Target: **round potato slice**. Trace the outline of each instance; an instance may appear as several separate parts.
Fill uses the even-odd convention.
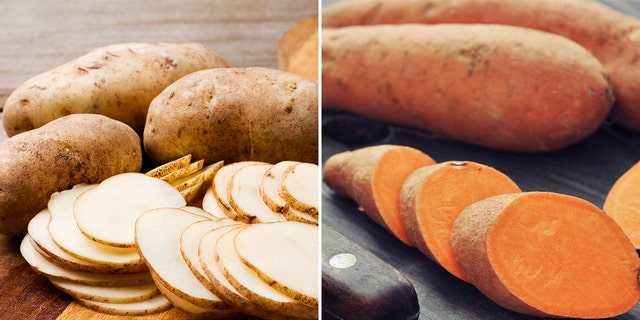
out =
[[[161,293],[153,282],[139,285],[117,287],[93,285],[79,283],[63,279],[59,279],[51,278],[50,280],[54,286],[76,299],[81,299],[90,300],[98,302],[117,303],[129,303],[147,300],[153,298]]]
[[[128,303],[115,303],[94,301],[87,299],[77,299],[78,303],[95,310],[101,312],[113,315],[132,316],[137,316],[153,314],[161,312],[169,309],[173,306],[166,298],[166,297],[160,294],[146,300]]]
[[[239,220],[249,223],[259,223],[281,221],[285,220],[282,214],[271,210],[267,204],[263,201],[260,195],[259,186],[266,171],[274,165],[266,163],[254,164],[242,167],[235,172],[229,181],[228,186],[228,199],[229,203],[238,216]]]
[[[75,202],[79,195],[96,187],[95,185],[77,185],[71,189],[53,194],[49,202],[48,207],[51,215],[51,219],[48,226],[49,233],[54,242],[63,250],[69,254],[77,258],[94,263],[102,264],[111,268],[122,269],[120,272],[135,272],[146,271],[147,267],[135,248],[118,248],[95,242],[84,236],[78,227],[73,212],[73,207]]]
[[[289,209],[287,203],[279,194],[280,183],[286,170],[290,167],[301,162],[288,160],[275,163],[270,169],[265,172],[259,187],[260,195],[264,202],[270,207],[272,211],[283,213]]]
[[[296,300],[271,286],[267,282],[260,278],[256,272],[244,263],[240,258],[235,248],[234,241],[236,235],[246,229],[262,225],[261,223],[256,225],[249,225],[244,228],[238,228],[232,229],[221,236],[217,241],[215,249],[215,256],[219,267],[222,273],[229,282],[240,294],[259,306],[281,316],[304,318],[313,318],[318,317],[318,308],[304,304]],[[287,261],[278,261],[283,265],[290,263]],[[267,260],[273,260],[273,257],[267,256]]]
[[[291,207],[300,211],[317,216],[318,215],[319,191],[319,166],[312,163],[300,163],[286,169],[280,184],[279,194]]]
[[[238,256],[244,263],[257,273],[262,280],[296,300],[308,305],[317,307],[319,296],[319,268],[318,253],[319,245],[318,240],[319,236],[318,227],[309,224],[296,222],[284,222],[253,225],[238,232],[234,239],[234,246]]]
[[[203,210],[220,219],[226,218],[230,218],[223,210],[220,204],[216,198],[213,191],[213,184],[207,188],[203,197],[201,206]]]
[[[217,171],[213,179],[212,190],[214,196],[223,212],[230,218],[235,220],[238,219],[238,215],[231,206],[228,199],[228,187],[231,179],[235,172],[243,167],[254,164],[260,164],[265,162],[251,161],[241,161],[239,162],[231,163],[224,166]]]
[[[82,194],[76,201],[74,207],[74,216],[77,224],[82,233],[91,240],[110,246],[125,248],[135,248],[135,224],[138,217],[147,211],[156,208],[165,207],[178,208],[186,205],[186,201],[179,191],[167,183],[159,179],[148,176],[142,173],[125,173],[110,177],[102,182],[95,188]]]
[[[48,257],[37,251],[30,240],[30,236],[26,235],[23,239],[20,246],[20,252],[25,260],[35,271],[41,273],[51,280],[52,278],[63,279],[84,284],[100,286],[130,286],[144,284],[152,282],[150,274],[146,272],[119,274],[101,274],[68,270],[60,267],[51,262]]]

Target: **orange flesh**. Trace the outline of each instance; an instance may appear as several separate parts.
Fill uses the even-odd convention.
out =
[[[640,298],[638,279],[639,259],[634,248],[615,222],[594,206],[586,202],[567,197],[541,194],[532,196],[520,197],[504,209],[491,228],[487,237],[487,253],[494,271],[509,291],[529,306],[546,313],[563,316],[585,318],[614,316],[625,312],[633,307]]]
[[[372,178],[373,195],[381,216],[385,223],[387,228],[400,240],[408,245],[413,245],[402,222],[400,211],[400,191],[405,178],[412,172],[420,167],[428,165],[435,164],[435,161],[424,153],[411,150],[396,149],[394,150],[389,150],[385,155],[381,157]]]
[[[479,200],[495,195],[520,192],[520,188],[509,178],[500,172],[490,167],[470,162],[451,162],[432,172],[423,184],[416,209],[418,224],[432,258],[453,275],[463,280],[468,281],[454,256],[450,240],[451,229],[455,220],[465,207]]]
[[[604,211],[614,219],[620,225],[632,242],[636,249],[640,249],[640,187],[640,162],[632,167],[617,180],[609,192],[603,206]]]

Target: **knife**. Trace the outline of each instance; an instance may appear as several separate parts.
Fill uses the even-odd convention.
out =
[[[420,310],[416,292],[411,282],[392,266],[329,226],[322,224],[322,319],[335,320],[411,320],[418,319]]]

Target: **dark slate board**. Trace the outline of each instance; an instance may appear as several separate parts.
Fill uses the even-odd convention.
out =
[[[331,111],[322,111],[322,161],[340,151],[383,143],[413,146],[432,156],[438,162],[450,160],[471,160],[492,166],[508,175],[517,182],[524,191],[553,191],[584,198],[601,208],[608,191],[619,176],[640,160],[640,135],[606,124],[592,136],[579,143],[562,150],[546,153],[528,154],[498,151],[449,140],[421,131],[400,127],[350,114]],[[417,250],[406,246],[359,211],[354,201],[336,196],[327,185],[322,184],[322,220],[324,224],[343,234],[396,269],[412,283],[418,296],[420,310],[419,319],[540,319],[522,315],[505,310],[485,297],[472,286],[452,276]],[[640,0],[601,0],[606,4],[618,10],[640,17]],[[614,319],[640,319],[640,304],[629,312]],[[323,1],[325,5],[332,1]]]

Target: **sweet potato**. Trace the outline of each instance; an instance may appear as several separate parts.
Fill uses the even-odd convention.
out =
[[[324,168],[324,181],[340,195],[353,199],[370,218],[388,230],[404,243],[412,245],[411,241],[402,223],[399,200],[401,188],[405,178],[417,168],[436,163],[431,157],[419,150],[408,146],[392,145],[377,145],[335,154],[327,159]]]
[[[336,3],[323,9],[323,26],[328,28],[354,25],[401,23],[482,23],[512,25],[531,28],[558,34],[569,38],[590,50],[602,63],[611,75],[616,102],[611,119],[621,126],[636,131],[640,130],[640,80],[637,76],[640,65],[637,60],[640,53],[640,20],[624,14],[596,1],[584,0],[542,0],[532,1],[510,0],[493,0],[487,1],[465,0],[353,0]]]
[[[417,169],[406,178],[400,193],[400,212],[404,226],[414,246],[455,276],[463,280],[467,281],[453,254],[450,243],[450,232],[454,221],[465,207],[479,200],[501,194],[516,193],[521,191],[517,184],[506,175],[494,168],[478,163],[470,161],[447,161]]]
[[[515,194],[499,195],[478,201],[464,209],[454,223],[451,232],[451,244],[456,258],[468,279],[485,295],[501,306],[520,313],[546,317],[596,318],[613,317],[627,312],[640,301],[640,286],[637,278],[640,268],[640,259],[629,239],[613,219],[588,201],[572,196],[549,192],[525,192]]]
[[[446,24],[432,25],[397,25],[356,26],[323,30],[322,64],[323,108],[344,110],[403,125],[432,131],[459,140],[487,147],[512,151],[537,152],[559,149],[577,142],[593,133],[603,123],[612,107],[613,101],[610,82],[606,72],[598,60],[583,47],[564,37],[531,29],[499,25]]]
[[[140,138],[132,128],[119,121],[98,114],[73,114],[51,121],[43,126],[14,136],[0,144],[0,233],[15,235],[26,234],[29,220],[45,207],[54,192],[62,191],[81,183],[94,184],[119,173],[140,171],[142,166],[142,150]]]
[[[630,239],[637,250],[640,250],[640,187],[640,161],[632,166],[617,179],[609,191],[605,199],[603,206],[603,210],[617,222],[625,232]]]

